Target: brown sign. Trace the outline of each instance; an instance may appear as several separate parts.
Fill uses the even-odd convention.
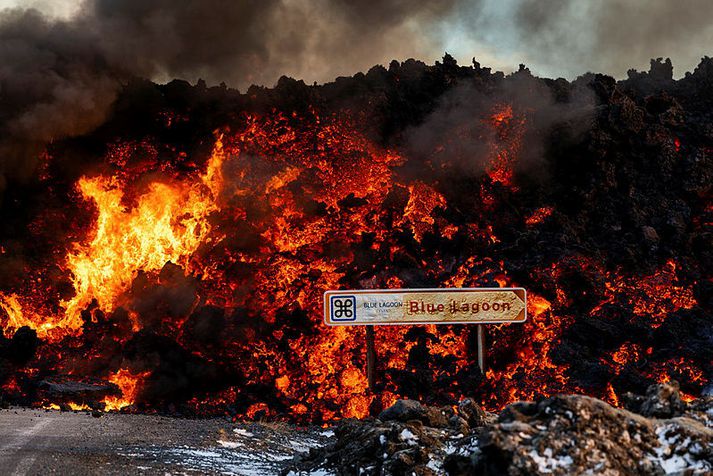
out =
[[[526,291],[522,288],[454,288],[452,289],[403,289],[381,290],[351,290],[327,291],[324,295],[324,320],[327,325],[371,325],[436,324],[483,324],[524,322],[526,318]]]

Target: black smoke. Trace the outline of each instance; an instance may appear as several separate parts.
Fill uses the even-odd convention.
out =
[[[386,59],[383,55],[414,55],[427,48],[425,32],[411,24],[426,25],[448,13],[456,4],[456,0],[443,0],[422,5],[399,0],[362,2],[343,0],[336,2],[263,0],[259,1],[193,0],[178,2],[166,0],[87,0],[77,14],[69,18],[51,18],[34,9],[10,9],[0,12],[0,198],[8,180],[26,180],[36,174],[42,149],[48,142],[87,133],[105,121],[122,86],[135,77],[166,80],[176,77],[193,81],[202,78],[211,83],[225,82],[237,88],[253,84],[273,84],[282,73],[330,78]]]

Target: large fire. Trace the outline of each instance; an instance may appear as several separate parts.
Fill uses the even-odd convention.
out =
[[[76,294],[70,301],[60,303],[66,315],[56,326],[75,330],[82,326],[80,312],[95,299],[102,311],[111,312],[115,310],[123,293],[128,290],[138,270],[149,272],[159,270],[169,261],[186,267],[189,259],[199,246],[207,241],[211,227],[207,217],[218,208],[212,193],[220,190],[221,149],[218,140],[215,153],[209,163],[207,173],[194,183],[173,183],[151,182],[143,193],[137,197],[135,204],[125,205],[122,189],[126,184],[115,177],[82,178],[77,185],[84,199],[93,203],[98,211],[93,237],[87,245],[79,245],[67,255],[67,267],[72,276]]]
[[[524,214],[508,212],[508,201],[520,192],[513,180],[529,113],[498,103],[473,122],[471,134],[489,130],[484,172],[456,205],[453,190],[436,175],[408,173],[408,157],[396,148],[380,146],[363,133],[355,118],[283,115],[277,112],[243,116],[240,127],[216,132],[211,156],[184,170],[133,157],[130,143],[115,146],[105,161],[114,171],[84,176],[75,183],[74,213],[86,216],[90,226],[67,235],[77,237],[57,260],[72,292],[54,293],[43,269],[28,270],[38,276],[0,294],[0,323],[8,339],[23,325],[34,329],[43,341],[36,358],[2,387],[11,396],[25,391],[18,381],[29,382],[54,373],[99,377],[118,386],[121,395],[104,396],[106,410],[160,408],[174,400],[196,412],[230,411],[240,417],[308,418],[314,421],[365,416],[403,396],[448,404],[474,394],[489,410],[513,401],[562,392],[588,392],[618,404],[618,393],[628,388],[615,378],[636,365],[640,376],[656,381],[690,375],[689,393],[697,391],[703,370],[685,356],[650,359],[656,351],[625,339],[597,357],[608,372],[606,379],[587,385],[562,357],[559,345],[571,339],[570,328],[590,319],[605,323],[621,305],[631,307],[630,319],[643,321],[654,331],[673,313],[697,306],[691,283],[679,280],[675,258],[645,276],[602,267],[592,256],[572,255],[569,262],[549,261],[512,274],[504,257],[496,257],[508,227],[526,232],[547,225],[559,212],[547,203]],[[367,391],[363,328],[327,328],[321,324],[322,292],[343,287],[381,288],[412,286],[528,286],[528,320],[523,326],[493,326],[488,329],[489,368],[483,377],[476,365],[474,332],[466,326],[385,327],[376,329],[379,380],[376,395]],[[568,283],[574,273],[583,273],[597,283],[580,294]],[[178,390],[160,391],[169,379],[187,380]],[[175,162],[186,162],[186,152],[176,151]],[[177,354],[193,361],[180,365]],[[469,202],[473,210],[458,209]]]

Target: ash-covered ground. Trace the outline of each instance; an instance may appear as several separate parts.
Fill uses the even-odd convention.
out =
[[[279,423],[236,424],[227,419],[187,419],[140,415],[10,409],[0,412],[0,466],[5,474],[76,474],[210,474],[254,476],[280,474],[284,476],[373,475],[450,475],[608,474],[617,475],[710,474],[713,470],[713,396],[687,402],[681,400],[676,382],[651,386],[645,396],[627,395],[624,410],[590,397],[575,395],[556,396],[535,402],[521,402],[507,406],[499,415],[485,412],[468,398],[455,407],[429,407],[412,400],[400,400],[375,418],[343,420],[331,428],[305,427]]]

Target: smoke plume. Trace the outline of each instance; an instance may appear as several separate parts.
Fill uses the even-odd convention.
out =
[[[39,156],[46,142],[89,132],[104,121],[123,83],[136,76],[164,80],[176,77],[191,80],[202,78],[211,83],[225,82],[237,88],[251,84],[272,84],[284,72],[298,77],[329,78],[396,57],[417,56],[430,48],[421,28],[444,15],[456,5],[456,0],[443,0],[422,5],[400,0],[359,2],[348,0],[337,1],[267,0],[256,1],[192,0],[177,2],[166,0],[87,0],[77,14],[69,18],[50,18],[34,9],[7,9],[0,14],[0,197],[7,180],[28,179],[36,170]]]
[[[651,58],[670,57],[679,68],[677,76],[693,69],[703,56],[710,54],[710,46],[713,39],[713,25],[710,21],[713,10],[713,4],[705,0],[684,0],[677,2],[652,2],[644,0],[607,0],[592,2],[570,2],[563,0],[520,0],[514,12],[513,28],[523,58],[538,73],[573,77],[589,71],[606,73],[622,78],[630,67],[645,68]],[[502,25],[504,30],[512,32],[506,25]]]
[[[521,141],[517,146],[517,162],[511,166],[519,172],[538,175],[544,179],[545,143],[554,126],[566,124],[574,138],[590,129],[594,116],[595,99],[591,89],[577,85],[569,90],[567,101],[557,101],[552,90],[542,79],[533,77],[527,68],[507,76],[499,90],[485,94],[472,84],[465,82],[459,84],[444,94],[437,106],[418,126],[408,129],[405,133],[405,147],[411,156],[436,163],[438,170],[447,163],[456,167],[463,176],[477,176],[483,172],[494,158],[492,151],[502,149],[507,144],[502,144],[492,123],[497,112],[508,106],[512,112],[511,122],[522,127]]]

